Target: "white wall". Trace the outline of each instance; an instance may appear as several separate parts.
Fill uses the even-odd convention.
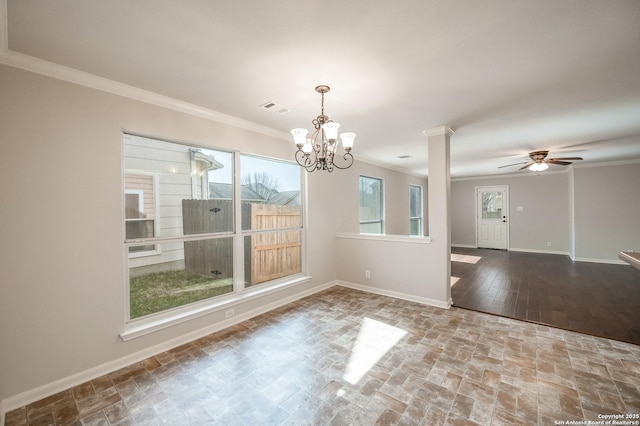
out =
[[[435,263],[439,261],[435,248],[430,242],[430,238],[411,238],[360,236],[353,234],[339,234],[337,239],[336,258],[339,279],[344,285],[363,290],[444,308],[450,307],[450,292],[432,272],[440,266]]]
[[[359,233],[359,176],[364,175],[383,179],[384,185],[385,234],[404,235],[409,235],[409,184],[419,185],[423,187],[424,209],[425,221],[428,222],[426,218],[427,206],[427,180],[419,177],[356,160],[354,164],[350,169],[334,172],[332,177],[339,189],[331,197],[333,201],[330,208],[341,210],[338,226],[338,232],[349,233]],[[429,227],[425,222],[425,236]]]
[[[118,363],[224,322],[222,310],[125,342],[119,338],[125,319],[125,255],[122,217],[122,131],[215,148],[230,149],[282,159],[293,159],[292,143],[239,128],[5,66],[0,66],[0,180],[2,187],[0,268],[2,275],[0,294],[0,398],[5,410],[26,399],[47,396],[42,394],[72,380],[81,380],[87,374]],[[409,229],[409,183],[424,185],[426,201],[426,180],[357,161],[351,169],[330,174],[321,172],[309,174],[307,179],[308,199],[308,272],[313,278],[307,283],[234,306],[236,317],[315,291],[337,280],[335,232],[358,232],[358,177],[360,173],[385,178],[387,221],[386,233],[407,234]]]
[[[120,339],[125,317],[125,268],[122,214],[122,130],[210,147],[226,148],[286,159],[293,159],[292,143],[282,140],[8,67],[0,65],[0,180],[2,187],[0,269],[2,273],[0,293],[0,401],[132,355],[225,320],[220,311],[126,342]],[[236,317],[287,297],[293,297],[335,280],[335,270],[326,251],[333,243],[338,212],[326,207],[333,203],[332,193],[339,190],[318,179],[309,179],[309,206],[324,213],[310,215],[308,238],[310,242],[309,272],[314,278],[306,284],[235,306]]]

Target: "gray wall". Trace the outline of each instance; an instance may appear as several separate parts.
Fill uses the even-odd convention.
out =
[[[575,195],[575,202],[576,258],[585,260],[598,259],[615,259],[618,252],[631,249],[640,252],[640,189],[638,185],[640,181],[640,164],[628,164],[628,165],[594,167],[583,167],[574,169]]]
[[[489,185],[509,185],[510,207],[509,221],[510,249],[516,250],[570,254],[571,248],[571,226],[575,226],[575,260],[588,260],[617,263],[618,251],[631,249],[640,250],[640,225],[638,221],[640,209],[640,192],[637,188],[637,183],[640,179],[640,163],[624,165],[584,167],[579,165],[574,168],[574,192],[571,191],[569,169],[561,172],[535,174],[522,171],[522,175],[458,180],[452,181],[452,245],[475,246],[475,187]],[[571,217],[570,204],[572,198],[575,204],[575,217]],[[517,206],[522,206],[524,211],[516,211]],[[553,242],[551,247],[546,246],[547,241]]]

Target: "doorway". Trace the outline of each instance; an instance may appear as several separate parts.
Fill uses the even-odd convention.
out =
[[[476,187],[476,235],[477,239],[476,244],[478,248],[487,248],[508,250],[508,214],[509,210],[508,195],[508,185],[500,186],[488,186]]]

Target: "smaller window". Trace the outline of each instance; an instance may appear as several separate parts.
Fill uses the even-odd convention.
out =
[[[382,234],[384,230],[383,223],[384,212],[383,209],[383,183],[382,179],[364,176],[360,176],[359,185],[360,215],[360,233],[375,234]]]
[[[410,185],[409,190],[410,188],[410,235],[415,236],[423,236],[423,202],[422,187],[417,185]]]

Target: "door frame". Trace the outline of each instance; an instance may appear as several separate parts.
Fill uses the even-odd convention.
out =
[[[510,222],[509,193],[509,185],[504,184],[502,185],[489,185],[475,186],[474,197],[475,198],[474,205],[475,209],[474,213],[475,221],[475,245],[477,249],[479,246],[478,242],[479,238],[479,219],[478,215],[479,207],[479,192],[482,190],[494,189],[503,191],[504,195],[503,200],[503,206],[506,213],[506,221],[505,230],[506,246],[505,250],[509,251],[510,247],[510,238],[509,234]]]

